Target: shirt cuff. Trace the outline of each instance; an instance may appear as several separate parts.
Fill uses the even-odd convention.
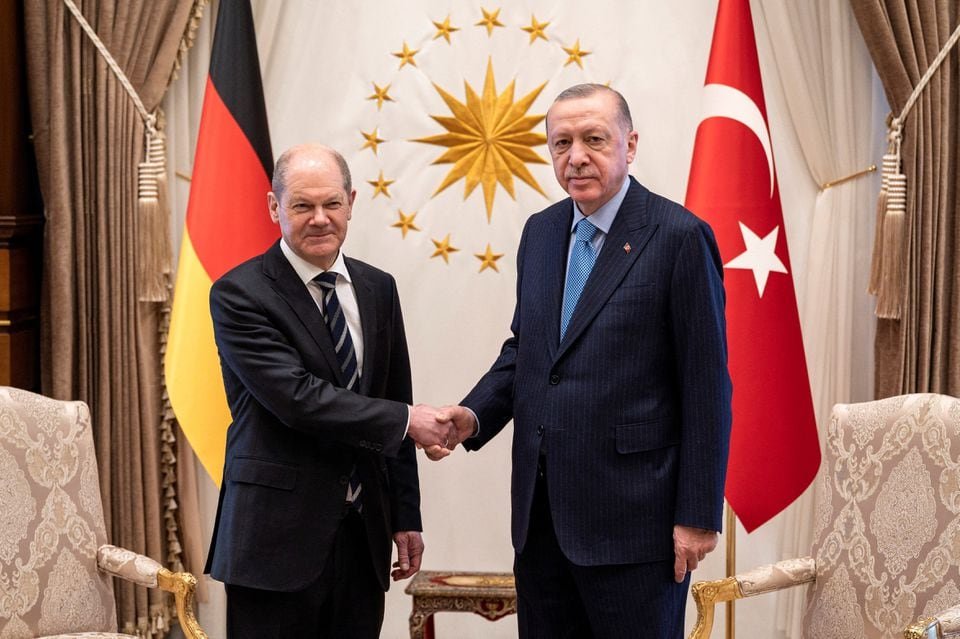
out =
[[[480,426],[479,419],[476,413],[470,408],[466,406],[462,407],[467,410],[473,417],[476,425],[476,429],[474,433],[469,437],[475,437],[479,436],[480,430]]]
[[[406,424],[402,439],[406,438],[410,426],[412,415],[412,407],[409,405],[407,405],[408,412],[407,413],[407,417]]]

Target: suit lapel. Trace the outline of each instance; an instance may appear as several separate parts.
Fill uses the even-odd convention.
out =
[[[377,300],[372,287],[368,279],[363,277],[353,263],[352,259],[346,257],[345,262],[350,274],[359,309],[363,339],[364,374],[360,376],[359,392],[364,395],[368,395],[371,387],[372,372],[376,355],[375,348],[375,334],[378,323],[378,317]]]
[[[656,229],[656,225],[648,223],[646,213],[647,190],[631,178],[631,184],[589,277],[572,316],[563,340],[560,344],[554,360],[559,359],[591,322],[617,287],[643,250]],[[559,328],[559,313],[556,321]],[[559,287],[562,295],[563,284]]]
[[[265,254],[263,264],[264,275],[274,282],[273,286],[278,295],[288,304],[314,340],[327,363],[329,368],[333,371],[338,385],[343,386],[340,368],[330,336],[322,315],[315,301],[307,289],[283,254],[277,241]]]
[[[567,261],[570,230],[573,213],[573,202],[568,199],[553,218],[544,237],[540,240],[544,248],[543,255],[543,272],[546,277],[543,288],[544,294],[543,306],[547,311],[547,323],[548,329],[546,339],[551,358],[555,357],[559,346],[559,330]]]

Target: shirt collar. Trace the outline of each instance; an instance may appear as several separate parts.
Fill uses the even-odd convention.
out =
[[[617,213],[626,196],[627,191],[629,187],[630,179],[629,175],[625,177],[623,184],[617,193],[609,200],[589,216],[584,216],[580,210],[578,205],[574,201],[574,213],[571,228],[571,233],[581,219],[589,217],[591,223],[605,234],[608,234]]]
[[[306,284],[313,280],[316,276],[324,272],[325,270],[310,263],[296,254],[283,238],[280,239],[280,249],[303,283]],[[348,283],[352,280],[345,264],[344,255],[342,251],[338,251],[337,258],[331,267],[326,271],[336,273],[344,278]]]

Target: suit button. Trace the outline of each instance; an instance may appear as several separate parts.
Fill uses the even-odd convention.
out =
[[[537,432],[536,430],[538,436],[542,436],[544,431],[544,429],[543,425],[538,425],[537,430]]]
[[[555,385],[559,384],[560,379],[560,375],[554,374],[550,376],[550,380],[549,380],[551,385]]]
[[[345,475],[344,475],[339,478],[339,482],[343,485],[345,486],[349,484],[349,477]]]

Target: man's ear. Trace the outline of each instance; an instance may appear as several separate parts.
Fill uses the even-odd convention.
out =
[[[268,192],[267,197],[268,208],[271,219],[274,223],[279,223],[279,202],[274,193],[272,192]]]
[[[357,192],[354,188],[350,193],[348,197],[348,204],[349,210],[347,216],[348,220],[352,219],[352,208],[356,198]]]
[[[637,131],[633,129],[627,136],[627,164],[632,163],[636,154],[639,136]]]

